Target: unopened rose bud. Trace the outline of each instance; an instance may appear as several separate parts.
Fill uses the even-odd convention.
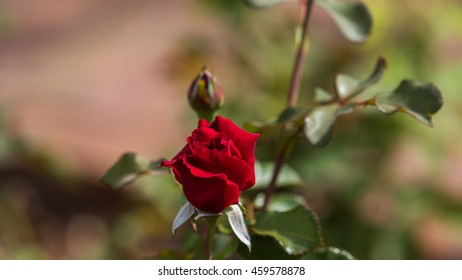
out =
[[[196,112],[200,118],[203,118],[209,121],[213,119],[215,112],[220,109],[224,102],[224,95],[222,87],[220,81],[210,72],[204,68],[194,80],[191,85],[189,90],[188,95],[189,102],[191,106]]]

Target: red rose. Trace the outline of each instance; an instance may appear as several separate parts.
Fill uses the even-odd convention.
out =
[[[238,203],[240,192],[248,189],[255,184],[254,159],[255,146],[258,134],[249,133],[236,126],[231,120],[217,116],[213,122],[209,123],[203,119],[199,120],[198,128],[193,131],[191,136],[187,138],[187,145],[171,160],[162,161],[161,165],[172,169],[176,179],[183,187],[184,193],[187,199],[195,208],[212,213],[219,213],[229,206]]]

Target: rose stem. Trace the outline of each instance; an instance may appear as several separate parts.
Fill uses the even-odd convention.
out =
[[[216,223],[219,216],[218,215],[216,216],[211,216],[205,217],[206,224],[205,245],[205,250],[204,259],[207,260],[212,260],[213,242],[215,233]]]
[[[303,22],[301,26],[302,29],[301,34],[301,39],[297,49],[288,95],[286,104],[287,108],[294,107],[297,102],[303,70],[304,60],[306,53],[305,45],[308,28],[308,25],[314,0],[303,0],[305,8]],[[286,154],[291,144],[286,142],[283,145],[276,156],[274,169],[272,177],[267,189],[262,210],[266,211],[270,200],[275,190],[277,179],[287,156]],[[287,130],[283,127],[283,133]]]

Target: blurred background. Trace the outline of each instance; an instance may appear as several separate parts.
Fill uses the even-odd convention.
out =
[[[153,159],[172,156],[185,144],[185,139],[196,125],[196,117],[185,101],[189,83],[205,64],[222,80],[227,100],[221,114],[241,125],[250,120],[264,121],[275,117],[284,107],[293,60],[295,29],[299,19],[298,4],[288,3],[261,10],[249,10],[240,1],[220,0],[129,0],[0,0],[0,259],[140,259],[158,256],[163,248],[185,250],[189,245],[181,244],[185,230],[172,238],[170,230],[171,222],[184,201],[180,189],[170,176],[145,178],[119,192],[108,191],[98,180],[123,152],[132,151]],[[301,139],[297,146],[298,152],[288,161],[303,177],[304,187],[298,190],[320,216],[326,243],[349,251],[359,259],[462,259],[462,253],[462,101],[462,2],[458,0],[419,1],[413,0],[367,0],[367,4],[375,18],[372,35],[364,45],[352,45],[345,40],[325,12],[315,7],[310,25],[310,45],[299,104],[309,104],[314,87],[331,89],[334,76],[340,72],[359,78],[367,76],[379,55],[388,60],[388,68],[383,79],[375,88],[378,92],[394,89],[404,77],[437,84],[444,96],[446,104],[434,117],[435,128],[429,128],[402,113],[386,118],[374,108],[365,108],[341,119],[335,138],[328,148],[314,149]],[[262,142],[257,151],[259,160],[272,160],[271,147]]]

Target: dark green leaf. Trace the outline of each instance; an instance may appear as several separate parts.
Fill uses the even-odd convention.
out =
[[[236,250],[238,246],[238,239],[236,238],[232,235],[216,233],[214,237],[213,252],[212,256],[214,260],[219,260],[226,259],[232,256],[232,255]]]
[[[277,122],[280,123],[284,123],[284,122],[296,120],[300,118],[309,111],[309,109],[301,107],[289,107],[282,111],[282,112],[278,118]]]
[[[147,174],[152,171],[159,171],[158,167],[162,160],[155,161],[151,161],[134,153],[124,153],[119,159],[103,176],[101,179],[102,183],[114,189],[118,189],[126,185],[134,182],[140,176]]]
[[[364,42],[371,32],[373,22],[372,17],[367,8],[362,2],[346,2],[338,0],[318,0],[317,2],[331,15],[339,28],[347,39],[358,44]]]
[[[418,120],[429,126],[432,126],[432,120],[431,116],[441,108],[443,104],[443,99],[440,90],[432,84],[411,80],[403,80],[400,84],[394,91],[377,95],[375,99],[377,108],[384,114],[392,114],[398,111],[405,112],[414,117]]]
[[[305,123],[304,132],[306,137],[314,146],[319,147],[324,147],[328,145],[333,136],[337,117],[337,111],[339,107],[337,104],[330,104],[332,105],[321,106],[314,109],[305,119]]]
[[[257,260],[283,260],[294,259],[297,257],[288,254],[275,239],[269,236],[251,235],[252,245],[252,251],[250,252],[244,244],[240,243],[237,251],[242,257],[246,259]]]
[[[266,236],[270,236],[277,240],[287,253],[293,255],[301,254],[315,247],[320,245],[321,241],[319,224],[317,219],[313,212],[303,207],[297,207],[290,211],[286,212],[266,212],[258,216],[256,222],[253,227],[253,232],[258,235]]]
[[[271,123],[267,123],[265,124],[254,121],[252,121],[244,123],[244,129],[249,132],[253,133],[257,133],[261,134],[257,141],[264,141],[269,139],[273,137],[280,129],[282,124],[276,123],[275,122]]]
[[[370,86],[378,82],[381,78],[386,68],[386,61],[384,58],[380,57],[377,62],[373,71],[367,79],[360,81],[350,77],[346,75],[341,74],[336,77],[336,86],[337,92],[340,98],[341,99],[345,99],[349,97],[354,96],[360,93],[365,89]]]
[[[255,172],[256,182],[255,186],[249,190],[255,190],[265,188],[269,185],[274,169],[274,162],[261,162],[257,161],[255,164]],[[277,182],[277,187],[297,186],[301,186],[303,182],[299,174],[288,164],[284,164],[279,174]]]
[[[349,252],[332,247],[319,247],[308,253],[304,255],[301,259],[312,260],[353,260],[355,259]]]
[[[253,8],[261,8],[273,5],[285,1],[283,0],[244,0],[245,3],[249,6]]]
[[[376,83],[380,80],[383,75],[383,74],[387,67],[387,63],[384,57],[379,57],[377,61],[373,71],[368,78],[360,82],[360,86],[359,87],[361,90]]]

